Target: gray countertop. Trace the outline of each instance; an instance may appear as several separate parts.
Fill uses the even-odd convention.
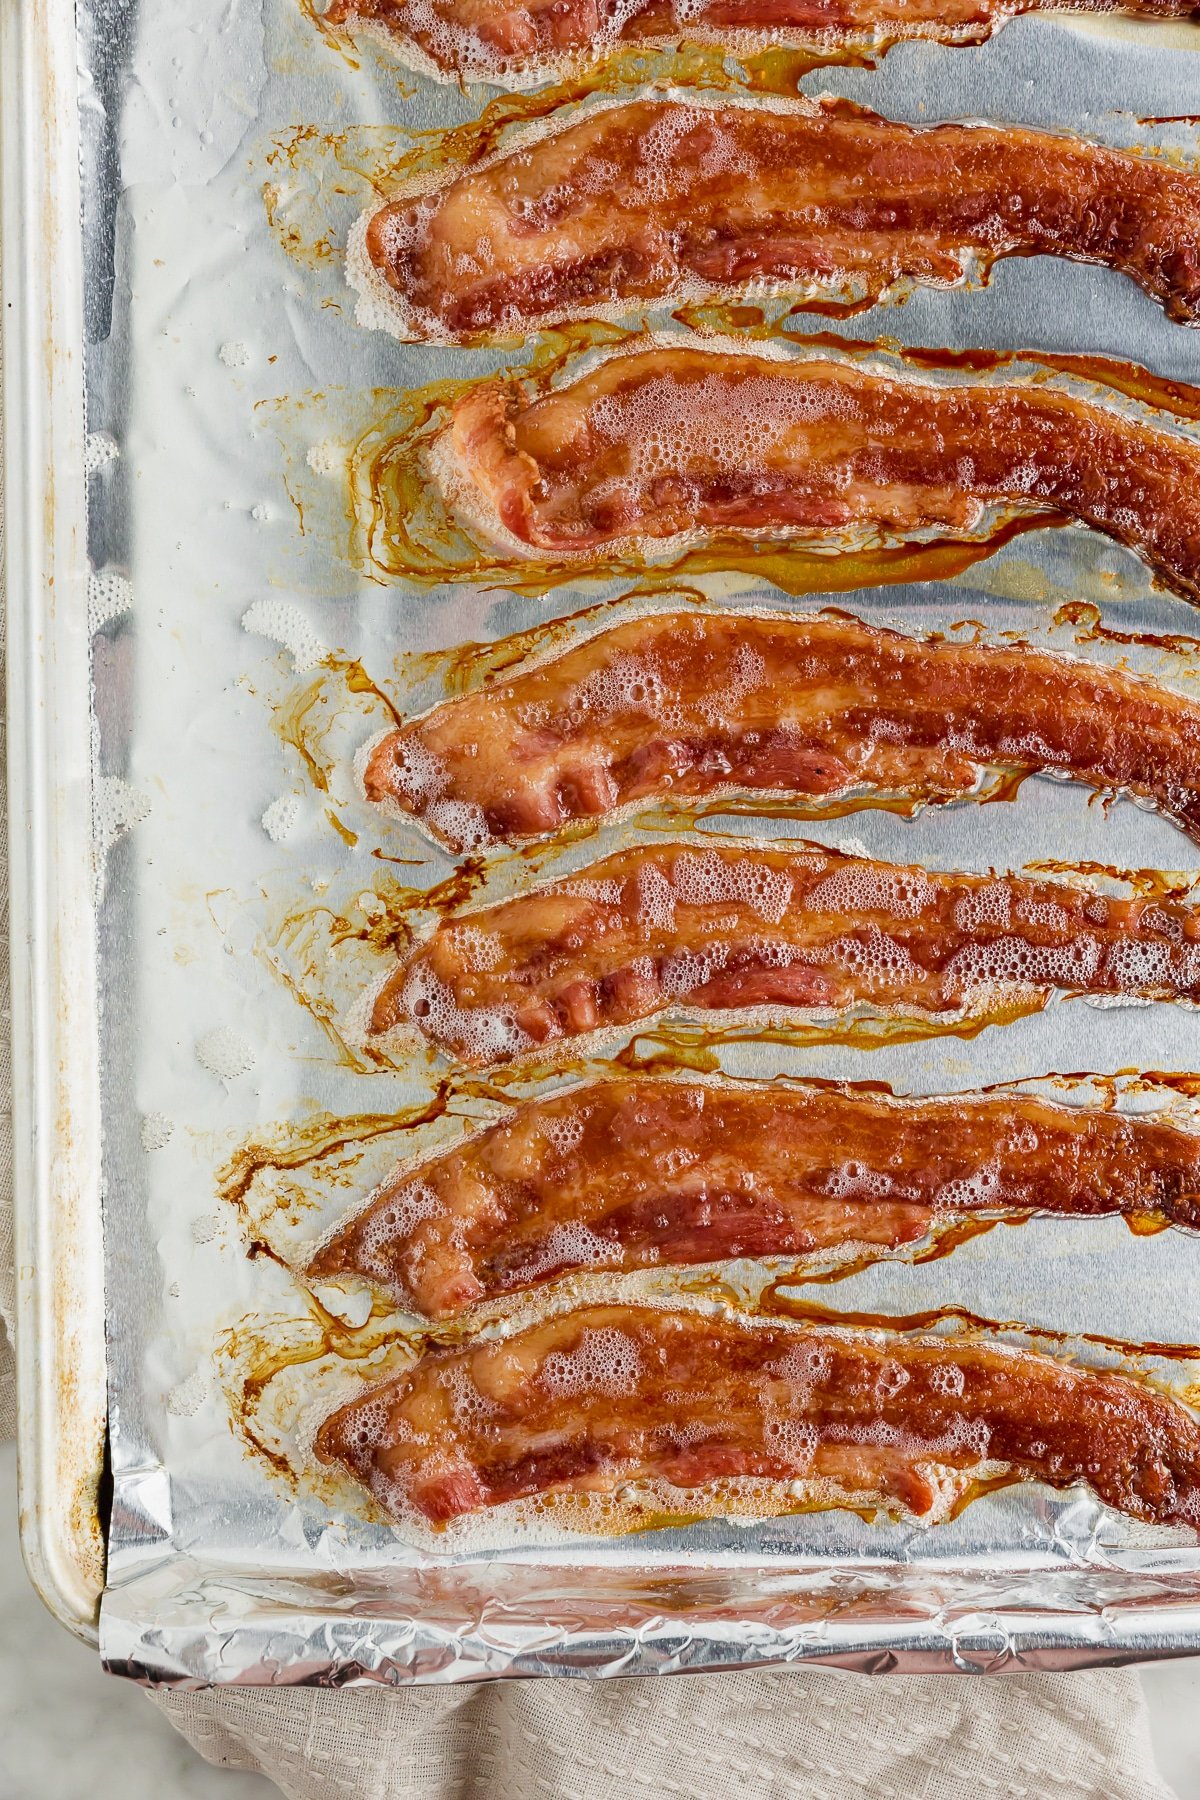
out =
[[[279,1800],[277,1788],[264,1777],[223,1771],[206,1764],[134,1685],[104,1675],[94,1654],[68,1634],[43,1607],[30,1584],[20,1558],[17,1531],[15,1446],[0,1444],[0,1682],[0,1800],[272,1800]]]

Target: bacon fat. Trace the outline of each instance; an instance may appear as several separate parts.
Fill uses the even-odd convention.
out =
[[[366,763],[364,781],[369,799],[408,810],[454,850],[551,834],[571,820],[599,818],[639,802],[668,798],[687,802],[730,791],[830,797],[859,789],[944,798],[972,791],[985,768],[1056,771],[1104,790],[1125,790],[1151,802],[1200,840],[1200,705],[1168,690],[1117,670],[1033,649],[922,641],[846,619],[705,613],[652,614],[600,633],[560,657],[442,706],[380,739]]]
[[[977,43],[1008,18],[1030,11],[1121,12],[1161,18],[1194,17],[1195,0],[1053,0],[1052,9],[1045,0],[698,0],[510,0],[333,0],[323,17],[335,27],[366,23],[415,48],[445,74],[511,82],[563,66],[589,61],[622,41],[686,40],[736,42],[740,49],[795,42],[830,44],[869,41],[882,45],[908,38]]]
[[[858,1006],[935,1015],[993,1009],[1015,997],[1060,989],[1143,998],[1200,1000],[1200,909],[1164,899],[1107,897],[1084,887],[1020,877],[936,872],[849,856],[817,847],[791,852],[745,847],[697,849],[668,843],[620,851],[575,875],[445,922],[385,983],[374,1003],[370,1028],[380,1034],[405,1021],[465,1064],[494,1065],[558,1040],[637,1023],[667,1009],[842,1009]]]
[[[488,381],[460,396],[434,448],[432,466],[447,499],[485,533],[541,554],[585,556],[639,542],[746,532],[831,543],[851,537],[909,541],[920,535],[964,536],[980,530],[989,506],[1016,515],[1065,515],[1130,547],[1179,593],[1200,600],[1200,444],[1192,437],[1047,385],[1015,380],[921,381],[830,358],[775,358],[729,350],[657,347],[612,356],[568,385],[531,400],[516,380]]]
[[[972,264],[1013,255],[1047,254],[1109,266],[1127,273],[1183,322],[1200,314],[1200,175],[1082,140],[1025,129],[952,124],[915,128],[833,102],[775,108],[649,98],[598,112],[419,196],[394,201],[372,214],[364,234],[367,260],[399,298],[398,324],[406,335],[458,338],[658,300],[734,295],[764,283],[805,292],[815,286],[876,298],[902,277],[943,286],[963,282]]]
[[[874,1094],[819,1087],[768,1087],[645,1078],[604,1082],[532,1101],[452,1149],[399,1172],[361,1213],[320,1248],[307,1270],[310,1280],[353,1274],[431,1318],[451,1318],[477,1304],[580,1269],[618,1271],[748,1257],[806,1256],[851,1245],[892,1249],[924,1239],[934,1226],[972,1215],[1139,1216],[1200,1229],[1200,1136],[1155,1118],[1056,1104],[1028,1094],[967,1095],[896,1101]]]
[[[835,1492],[920,1517],[935,1512],[942,1472],[994,1474],[1067,1486],[1084,1479],[1104,1503],[1146,1521],[1200,1528],[1200,1425],[1183,1406],[1138,1380],[995,1344],[734,1322],[691,1311],[599,1305],[553,1318],[510,1338],[429,1352],[402,1377],[333,1413],[319,1428],[315,1446],[322,1461],[342,1463],[395,1515],[413,1509],[437,1522],[519,1498],[562,1491],[608,1492],[631,1480],[658,1479],[686,1489],[743,1476],[824,1483]]]

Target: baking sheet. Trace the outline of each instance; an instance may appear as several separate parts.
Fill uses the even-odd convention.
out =
[[[384,579],[353,515],[354,445],[405,388],[520,361],[523,353],[405,347],[355,322],[335,252],[400,136],[473,119],[490,98],[399,70],[385,52],[364,46],[354,58],[283,0],[183,20],[150,9],[83,8],[89,418],[99,466],[91,484],[98,852],[95,866],[103,973],[106,1277],[113,1493],[101,1644],[108,1665],[145,1681],[470,1681],[505,1674],[615,1675],[820,1657],[864,1668],[1070,1663],[1200,1648],[1200,1552],[1177,1534],[1145,1531],[1078,1494],[1014,1488],[933,1531],[868,1525],[845,1512],[599,1536],[582,1514],[553,1513],[537,1527],[506,1512],[438,1536],[405,1538],[351,1488],[312,1466],[305,1447],[316,1413],[395,1352],[398,1323],[335,1331],[313,1318],[286,1260],[364,1195],[398,1156],[445,1140],[539,1082],[458,1083],[443,1114],[414,1130],[387,1130],[389,1115],[439,1113],[445,1067],[423,1058],[372,1060],[348,1027],[354,996],[389,967],[385,927],[402,912],[421,920],[420,891],[449,878],[453,867],[414,831],[376,815],[356,796],[353,752],[388,719],[380,692],[406,712],[430,704],[465,663],[438,654],[533,629],[623,592],[622,581],[569,580],[535,595]],[[1021,20],[979,49],[902,45],[877,70],[817,70],[803,85],[841,93],[898,117],[991,117],[1196,154],[1195,132],[1136,122],[1185,112],[1200,31]],[[823,1302],[899,1315],[947,1304],[1049,1331],[1190,1344],[1200,1240],[1133,1237],[1118,1220],[1002,1227],[922,1266],[883,1263],[819,1292]],[[912,628],[1016,632],[1194,689],[1200,644],[1123,640],[1195,634],[1193,609],[1154,588],[1131,556],[1073,529],[1020,538],[951,582],[864,590],[837,599],[868,619]],[[889,1080],[899,1092],[957,1091],[1057,1071],[1188,1070],[1197,1062],[1195,1011],[1169,1006],[1101,1008],[1071,1001],[974,1037],[721,1043],[719,1065],[733,1073]],[[1119,276],[1042,259],[1002,263],[983,292],[919,293],[838,327],[852,337],[1136,356],[1160,373],[1200,382],[1200,333],[1169,325],[1147,297]],[[879,811],[819,822],[772,819],[764,828],[945,868],[1017,867],[1049,856],[1122,870],[1200,865],[1195,848],[1164,820],[1119,802],[1106,815],[1081,789],[1029,781],[1013,803],[926,813],[910,822]],[[598,858],[630,832],[602,833],[538,860],[539,874]],[[709,597],[795,604],[744,577],[691,579]],[[530,878],[530,864],[499,858],[489,894]],[[1153,1366],[1181,1389],[1197,1377],[1189,1361]],[[632,1057],[663,1048],[663,1033],[639,1033]],[[327,212],[331,247],[322,253],[310,224]]]
[[[35,0],[31,5],[0,10],[0,66],[4,71],[4,102],[0,110],[0,331],[3,337],[4,586],[7,665],[8,908],[12,948],[12,1190],[17,1319],[18,1454],[21,1544],[27,1571],[47,1605],[67,1627],[94,1646],[105,1549],[99,1498],[107,1437],[96,1017],[98,990],[91,880],[90,636],[87,619],[85,424],[81,341],[82,291],[75,21],[60,8]]]

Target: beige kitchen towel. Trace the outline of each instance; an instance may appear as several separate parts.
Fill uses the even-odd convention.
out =
[[[786,1800],[1169,1800],[1171,1792],[1156,1771],[1140,1685],[1134,1672],[1113,1670],[1064,1675],[881,1677],[801,1670],[590,1683],[579,1680],[509,1682],[460,1691],[288,1690],[267,1696],[232,1691],[155,1695],[164,1712],[211,1761],[267,1774],[293,1800]]]
[[[210,1763],[268,1775],[291,1800],[658,1800],[1000,1800],[1175,1800],[1156,1770],[1141,1686],[1134,1671],[995,1677],[869,1677],[809,1670],[603,1682],[524,1681],[453,1690],[227,1690],[150,1696]],[[0,1439],[13,1435],[15,1416],[12,1341],[15,1295],[12,1223],[10,986],[4,781],[0,783]],[[3,667],[0,659],[0,777],[3,772]],[[0,573],[3,568],[3,495],[0,491]]]

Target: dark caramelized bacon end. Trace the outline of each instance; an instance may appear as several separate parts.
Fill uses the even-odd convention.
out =
[[[835,102],[778,108],[652,99],[600,111],[422,195],[390,202],[371,216],[365,238],[366,257],[401,302],[396,321],[407,335],[459,338],[671,299],[744,295],[752,285],[876,298],[901,279],[951,286],[1003,256],[1042,254],[1107,265],[1132,277],[1180,321],[1194,321],[1200,311],[1200,175],[1082,140],[1025,129],[954,125],[914,128]]]
[[[561,657],[443,706],[381,739],[368,760],[364,782],[369,799],[406,809],[455,850],[552,834],[565,824],[652,800],[692,801],[731,791],[829,797],[860,789],[942,799],[971,792],[986,767],[1028,772],[1048,768],[1103,790],[1125,790],[1149,800],[1200,839],[1200,705],[1166,689],[1114,669],[1031,649],[923,641],[846,619],[667,613],[647,616],[599,634]]]
[[[1058,1105],[1020,1093],[894,1101],[872,1094],[823,1088],[769,1088],[647,1078],[601,1083],[530,1102],[452,1150],[403,1171],[314,1256],[310,1280],[354,1274],[429,1317],[450,1318],[479,1303],[579,1269],[618,1271],[746,1257],[805,1256],[849,1246],[891,1249],[924,1239],[936,1225],[976,1214],[1013,1218],[1038,1213],[1083,1217],[1124,1214],[1200,1229],[1200,1136],[1155,1118]]]
[[[1110,898],[1082,886],[1017,877],[935,872],[852,857],[817,847],[789,852],[740,846],[697,850],[670,843],[621,851],[573,876],[445,922],[387,981],[375,1001],[371,1028],[379,1034],[405,1022],[466,1064],[491,1065],[600,1029],[623,1027],[669,1009],[844,1009],[857,1006],[929,1015],[994,1014],[1015,1001],[1059,989],[1153,999],[1200,999],[1200,908],[1146,897]]]
[[[671,0],[503,0],[333,0],[323,17],[335,27],[367,23],[382,28],[401,45],[412,45],[445,74],[511,80],[593,60],[622,41],[677,39],[730,41],[745,49],[797,41],[835,46],[840,41],[872,41],[878,46],[913,37],[946,42],[979,42],[1010,17],[1029,11],[1122,12],[1160,18],[1194,17],[1195,0],[1125,0],[1114,6],[1107,0],[1042,0],[703,0],[685,5]]]
[[[427,1353],[407,1374],[329,1416],[317,1434],[318,1456],[343,1464],[396,1516],[414,1509],[435,1522],[512,1500],[559,1491],[608,1492],[632,1480],[659,1479],[687,1489],[738,1476],[828,1483],[830,1504],[843,1495],[918,1517],[937,1517],[943,1475],[955,1472],[960,1490],[973,1476],[1039,1480],[1061,1487],[1085,1480],[1103,1502],[1145,1521],[1200,1527],[1200,1427],[1185,1407],[1135,1379],[993,1344],[733,1322],[694,1312],[607,1305],[559,1316],[504,1340]]]
[[[591,555],[644,541],[751,533],[838,544],[868,536],[908,542],[929,534],[953,537],[979,535],[989,507],[1014,516],[1067,516],[1128,546],[1183,596],[1200,599],[1200,441],[1046,384],[1017,380],[931,381],[881,373],[864,365],[817,357],[782,359],[715,349],[658,348],[613,355],[570,384],[531,400],[515,380],[489,381],[459,397],[432,459],[446,498],[483,534],[514,539],[534,553]]]

